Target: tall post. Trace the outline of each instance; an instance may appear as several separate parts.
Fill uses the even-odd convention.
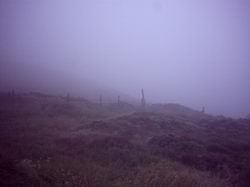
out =
[[[16,90],[12,89],[11,94],[12,97],[15,97],[16,93],[15,95],[15,91]]]
[[[102,95],[100,95],[99,99],[99,103],[101,107],[103,103],[102,102]]]
[[[16,100],[16,93],[14,89],[13,88],[10,94],[12,103],[14,104]]]
[[[70,95],[71,94],[67,93],[66,98],[66,102],[69,103],[70,101]]]
[[[201,111],[204,115],[205,111],[205,108],[206,107],[202,106],[202,111]]]
[[[118,96],[118,100],[117,103],[119,107],[120,105],[120,96]]]
[[[142,109],[145,110],[146,104],[144,93],[144,90],[142,88],[141,93],[142,94],[141,105]]]

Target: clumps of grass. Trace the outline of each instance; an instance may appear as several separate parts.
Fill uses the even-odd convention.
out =
[[[147,166],[142,168],[138,168],[138,170],[131,176],[130,180],[125,181],[126,186],[143,187],[151,186],[164,187],[166,186],[171,187],[222,187],[226,186],[229,187],[230,185],[228,182],[218,178],[219,177],[211,176],[207,173],[198,171],[190,168],[185,167],[175,162],[163,161],[158,163]]]
[[[87,155],[95,162],[100,164],[103,165],[110,166],[108,165],[120,166],[116,169],[123,168],[131,168],[146,164],[151,162],[154,160],[148,152],[142,147],[138,145],[136,145],[128,141],[127,139],[119,137],[115,137],[109,136],[111,137],[102,138],[104,139],[95,140],[89,144],[87,149],[88,151]]]
[[[69,187],[81,186],[94,187],[100,187],[106,184],[109,185],[107,178],[107,173],[104,168],[100,167],[87,163],[79,162],[79,160],[68,157],[58,155],[53,158],[49,158],[41,160],[21,160],[17,166],[22,173],[32,179],[27,186],[38,187],[45,187],[43,186],[52,187],[62,187],[60,186]],[[20,180],[17,186],[22,186]]]
[[[230,187],[229,183],[217,177],[209,175],[208,173],[202,172],[189,168],[177,163],[168,161],[152,162],[151,164],[141,165],[137,167],[127,168],[119,168],[119,165],[110,164],[109,166],[102,166],[102,165],[92,161],[84,162],[77,159],[73,159],[72,157],[60,156],[55,156],[57,157],[34,161],[30,160],[23,160],[19,162],[18,167],[21,172],[30,182],[29,186],[37,186],[39,187],[46,186],[50,187],[55,186],[76,187],[74,186],[101,187],[105,186],[110,187],[144,187],[153,186],[166,187],[164,186],[173,187],[223,187],[225,186]],[[20,182],[17,186],[22,186]]]
[[[250,130],[249,121],[228,119],[200,118],[151,112],[129,114],[133,109],[122,109],[116,106],[101,106],[89,103],[84,101],[80,103],[75,101],[66,104],[62,99],[51,98],[47,101],[38,99],[33,102],[18,102],[11,105],[7,103],[0,108],[0,147],[2,151],[0,155],[0,186],[50,187],[64,186],[69,187],[74,186],[99,187],[139,187],[143,186],[198,187],[214,187],[229,186],[227,179],[231,177],[230,182],[244,186],[250,186],[249,181]]]
[[[239,162],[235,162],[234,158],[235,159],[239,159],[234,154],[230,153],[228,149],[223,145],[208,142],[184,136],[179,136],[171,134],[170,135],[156,136],[150,139],[148,143],[149,146],[153,155],[156,155],[165,159],[169,158],[190,167],[195,168],[201,171],[205,171],[213,173],[225,179],[230,178],[230,182],[235,183],[235,181],[240,182],[239,175],[238,177],[237,173],[245,173],[242,168],[242,164]]]
[[[167,155],[173,153],[171,154],[180,155],[190,153],[198,154],[202,153],[206,151],[206,148],[203,142],[196,140],[186,136],[178,136],[171,134],[167,134],[169,135],[156,136],[150,139],[148,143],[152,148],[152,149],[156,150],[161,151],[162,154]]]
[[[108,133],[112,133],[117,130],[119,129],[117,127],[102,120],[96,120],[92,122],[87,124],[87,125],[82,126],[78,128],[78,130],[87,129],[88,129],[92,131],[98,131]]]

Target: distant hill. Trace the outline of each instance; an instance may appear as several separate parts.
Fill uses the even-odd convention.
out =
[[[99,102],[100,95],[102,95],[103,101],[105,103],[116,102],[119,94],[121,101],[128,102],[133,102],[136,100],[134,98],[123,93],[108,87],[99,84],[94,81],[89,79],[83,75],[73,74],[67,73],[59,68],[49,69],[42,66],[41,64],[33,63],[1,62],[0,65],[0,91],[4,92],[8,92],[13,89],[17,92],[34,92],[47,93],[51,95],[58,95],[65,96],[69,93],[72,97],[83,97],[93,102]]]

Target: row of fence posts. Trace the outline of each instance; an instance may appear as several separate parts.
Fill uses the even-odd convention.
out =
[[[144,93],[144,89],[142,87],[141,92],[141,110],[144,111],[146,110],[146,101]],[[8,94],[10,97],[15,98],[17,95],[14,89],[12,89]],[[71,99],[70,95],[68,92],[65,98],[66,99],[66,103],[70,103]],[[103,98],[101,94],[99,97],[99,105],[102,106],[103,106]],[[117,105],[120,106],[121,106],[121,99],[119,94],[117,97]],[[205,108],[206,107],[202,106],[201,113],[205,114]],[[250,119],[250,114],[247,114],[246,118],[249,119]]]
[[[141,107],[140,107],[142,111],[145,111],[146,109],[146,101],[144,93],[144,89],[142,87],[141,92]],[[102,106],[103,106],[103,98],[101,94],[99,97],[99,105]],[[120,94],[119,96],[118,94],[117,101],[117,105],[120,106],[121,106]],[[70,97],[69,93],[67,93],[66,98],[66,102],[69,103],[70,101]],[[205,114],[205,108],[206,107],[202,106],[201,113]],[[250,115],[248,115],[249,120],[250,119]]]
[[[141,92],[141,106],[142,110],[145,110],[146,108],[146,102],[144,94],[144,89],[142,89]],[[70,103],[71,99],[70,95],[68,92],[65,98],[66,99],[66,103]],[[103,97],[101,94],[99,97],[99,105],[102,106],[103,106]],[[121,98],[119,94],[117,97],[117,105],[120,106],[121,106]]]

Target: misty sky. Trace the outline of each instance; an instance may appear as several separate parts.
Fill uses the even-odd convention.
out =
[[[140,98],[140,88],[144,88],[147,101],[153,103],[166,103],[173,102],[182,104],[199,110],[204,105],[209,113],[216,114],[222,114],[236,117],[243,116],[250,112],[250,1],[246,0],[0,0],[0,7],[0,86],[1,90],[20,89],[48,92],[52,90],[64,93],[71,89],[73,93],[82,94],[84,89],[98,90],[99,85],[103,89],[115,90],[136,98]]]

